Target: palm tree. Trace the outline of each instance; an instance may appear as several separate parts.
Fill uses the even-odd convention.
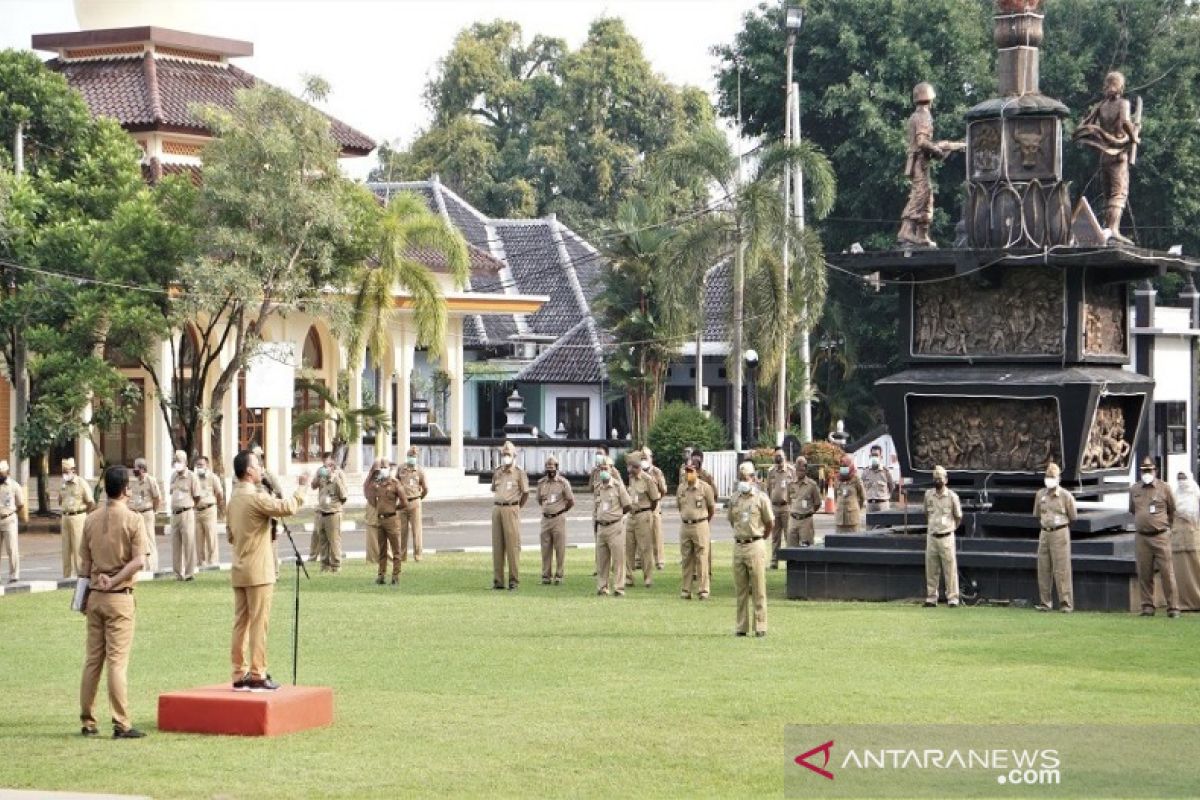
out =
[[[305,379],[299,379],[296,384],[299,391],[311,390],[320,397],[322,410],[305,411],[292,417],[292,439],[302,438],[313,425],[332,423],[334,429],[332,450],[334,459],[344,469],[349,453],[349,443],[358,440],[364,432],[376,431],[387,434],[391,428],[390,418],[386,410],[375,404],[359,408],[353,407],[357,399],[349,397],[348,380],[339,380],[340,390],[336,397],[323,382]]]
[[[757,150],[749,179],[743,180],[742,160],[724,134],[714,128],[701,128],[688,140],[667,150],[658,159],[658,170],[671,179],[701,178],[712,185],[715,197],[712,211],[689,222],[682,231],[680,247],[695,254],[703,253],[710,264],[732,256],[734,266],[731,317],[731,351],[728,364],[734,392],[730,424],[736,450],[742,450],[741,427],[744,379],[742,357],[745,348],[746,288],[750,288],[754,341],[761,349],[760,384],[767,385],[776,377],[781,349],[786,348],[801,324],[811,327],[815,314],[802,319],[797,308],[819,308],[825,296],[824,254],[815,230],[801,231],[786,215],[782,200],[782,180],[788,167],[803,168],[812,215],[818,220],[828,215],[836,197],[834,172],[827,158],[812,144],[771,143]],[[781,252],[785,239],[794,253],[792,281],[783,280]]]

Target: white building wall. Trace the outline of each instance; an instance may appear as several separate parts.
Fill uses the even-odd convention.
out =
[[[556,408],[558,398],[586,398],[589,402],[589,426],[588,437],[592,439],[603,439],[607,437],[604,431],[604,408],[599,385],[581,384],[545,384],[543,388],[542,416],[539,422],[526,421],[538,425],[538,429],[552,436],[557,427]]]

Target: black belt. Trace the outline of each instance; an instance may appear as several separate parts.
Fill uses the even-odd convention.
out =
[[[790,515],[792,519],[801,520],[808,519],[812,517],[815,512],[811,512],[806,514],[802,514],[793,512]]]
[[[787,501],[782,501],[784,502],[777,502],[773,503],[774,506],[779,507],[783,507],[788,505]]]
[[[186,508],[180,509],[172,511],[173,515],[177,515],[185,512],[195,510],[194,507],[190,507]]]
[[[10,513],[2,515],[0,515],[0,520],[3,520],[13,516],[17,513],[15,512],[10,512]]]
[[[547,519],[555,518],[562,515],[566,513],[567,509],[562,510],[554,513],[548,514],[543,513],[543,517]]]
[[[596,523],[600,526],[610,526],[618,524],[622,522],[622,519],[618,519],[613,521],[605,522],[599,521]]]
[[[682,520],[684,525],[697,525],[708,521],[708,518],[703,518],[696,520]]]
[[[339,511],[333,511],[327,512],[318,510],[318,513],[325,517],[332,516],[343,512]]]
[[[872,499],[868,498],[867,503],[871,504],[890,503],[890,498],[880,499]]]
[[[115,590],[107,590],[90,589],[90,591],[107,594],[133,594],[133,588],[131,587]]]
[[[1063,530],[1068,528],[1067,524],[1051,528],[1042,528],[1040,532],[1047,533],[1051,533],[1059,530]]]
[[[747,544],[751,543],[765,539],[763,535],[749,539],[740,539],[742,540],[735,539],[735,542],[741,544]]]
[[[638,509],[633,512],[633,514],[637,514],[648,513],[654,510],[651,508],[646,508],[642,509]]]
[[[64,511],[63,516],[75,516],[87,513],[86,510],[77,510],[79,511],[65,512]]]
[[[953,534],[953,532],[946,533],[930,533],[930,536],[937,538],[944,538],[949,536]]]
[[[204,506],[197,506],[193,508],[197,511],[203,511],[213,507],[216,503],[212,503]]]
[[[519,501],[514,501],[512,502],[497,502],[493,504],[496,506],[507,507],[511,506],[515,506],[519,504]]]
[[[379,519],[386,519],[398,516],[398,512],[391,512],[389,513],[382,513],[378,515]]]
[[[150,512],[154,511],[153,507],[150,507],[142,509],[134,509],[135,513],[144,514],[142,513]]]
[[[1138,535],[1149,536],[1155,536],[1164,534],[1169,533],[1169,528],[1168,530],[1156,531],[1138,531]]]

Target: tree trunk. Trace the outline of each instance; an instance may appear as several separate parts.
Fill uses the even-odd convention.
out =
[[[742,431],[743,397],[744,389],[743,358],[744,270],[744,245],[739,236],[734,261],[730,367],[732,371],[733,393],[730,424],[734,450],[740,454],[743,450]]]
[[[41,453],[38,460],[37,492],[38,500],[38,510],[37,512],[39,516],[50,514],[50,504],[48,483],[49,461],[49,449]]]
[[[23,423],[27,419],[29,400],[27,373],[27,358],[28,354],[26,342],[22,329],[18,326],[13,333],[14,355],[12,369],[14,381],[14,409],[13,422],[17,424]],[[29,470],[29,461],[21,455],[22,447],[15,437],[10,449],[16,456],[13,473],[19,483],[28,484]]]

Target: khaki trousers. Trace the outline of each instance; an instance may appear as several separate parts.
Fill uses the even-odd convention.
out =
[[[64,514],[61,518],[60,530],[61,534],[62,562],[63,578],[77,577],[82,569],[81,548],[83,527],[86,515],[77,513],[72,515]]]
[[[926,571],[926,600],[935,604],[938,600],[939,579],[944,578],[947,602],[952,605],[957,605],[959,601],[959,592],[955,540],[954,533],[940,537],[928,533],[925,561]]]
[[[16,581],[20,579],[20,562],[17,517],[14,513],[0,521],[0,554],[7,555],[9,562],[9,581]]]
[[[709,554],[711,541],[711,533],[708,521],[702,520],[698,522],[683,522],[680,535],[680,545],[682,568],[682,580],[681,591],[690,595],[695,587],[701,596],[707,596],[710,590]]]
[[[1154,590],[1154,572],[1158,570],[1164,597],[1170,610],[1178,610],[1178,606],[1169,531],[1153,535],[1135,534],[1135,553],[1142,610],[1151,610],[1155,607]]]
[[[233,680],[237,680],[247,674],[256,679],[264,679],[267,674],[267,648],[269,621],[274,589],[274,583],[243,587],[234,587],[235,603],[231,655]],[[250,657],[247,662],[247,650]]]
[[[410,545],[414,560],[418,560],[422,557],[423,547],[422,500],[414,498],[409,500],[407,509],[399,511],[401,544],[401,558],[407,561]]]
[[[598,525],[596,554],[597,566],[597,592],[607,593],[611,590],[620,593],[624,592],[626,562],[625,531],[625,519],[606,524],[602,523]]]
[[[516,505],[504,506],[494,504],[491,523],[493,564],[493,586],[501,586],[505,584],[505,563],[507,560],[509,585],[519,585],[520,529],[520,507]]]
[[[403,552],[401,549],[398,516],[393,516],[384,519],[380,519],[377,528],[376,548],[378,553],[377,560],[379,576],[384,576],[387,571],[388,554],[390,549],[393,566],[392,573],[393,577],[400,576]]]
[[[323,569],[328,569],[335,572],[339,570],[342,558],[341,541],[341,525],[342,515],[340,511],[330,514],[318,511],[315,518],[314,538],[319,540],[319,549],[318,553]]]
[[[540,533],[541,559],[542,568],[541,577],[544,582],[552,579],[562,580],[564,576],[564,568],[566,544],[566,512],[552,518],[542,517]],[[557,565],[552,574],[552,564]]]
[[[750,617],[750,604],[752,599],[754,608],[753,627],[754,632],[765,632],[767,627],[766,580],[766,561],[764,540],[743,543],[734,541],[733,567],[737,604],[736,632],[747,633],[751,630]]]
[[[95,727],[94,706],[102,670],[107,666],[107,685],[112,721],[115,727],[125,729],[131,728],[127,705],[127,669],[135,627],[136,610],[133,594],[92,592],[88,596],[86,613],[87,631],[85,658],[80,689],[80,719],[87,727]]]
[[[195,538],[198,555],[198,562],[200,566],[217,565],[219,561],[218,528],[217,509],[215,505],[202,509],[195,509]]]
[[[1073,585],[1069,528],[1064,527],[1053,531],[1042,531],[1039,538],[1038,549],[1038,580],[1040,605],[1052,608],[1052,590],[1056,585],[1060,606],[1064,609],[1073,610]]]
[[[159,559],[155,537],[156,512],[152,509],[138,512],[142,519],[146,544],[146,561],[144,569],[153,572],[157,572],[159,567]]]
[[[815,528],[812,514],[800,520],[791,518],[789,512],[789,521],[787,531],[786,542],[788,547],[797,547],[803,544],[813,545],[815,538]]]
[[[372,507],[368,506],[365,516],[366,540],[366,560],[369,565],[376,565],[379,559],[380,541],[380,537],[377,512]]]
[[[641,513],[635,512],[630,515],[629,534],[626,538],[626,585],[634,585],[635,565],[640,561],[645,586],[652,585],[655,562],[655,547],[653,527],[654,512],[649,510]]]
[[[194,576],[196,569],[195,514],[194,509],[188,509],[171,516],[173,569],[176,575],[185,578]]]
[[[664,536],[661,506],[657,506],[652,514],[653,518],[653,531],[655,558],[657,568],[662,569],[665,564],[665,553]]]
[[[773,505],[773,511],[776,521],[771,534],[771,566],[777,566],[779,558],[779,550],[782,545],[786,527],[782,520],[788,519],[788,515],[787,504],[781,505]]]

